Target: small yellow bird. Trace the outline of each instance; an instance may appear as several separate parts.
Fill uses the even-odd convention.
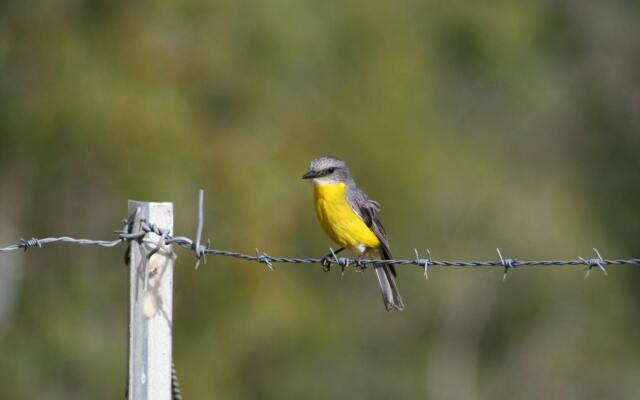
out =
[[[376,253],[381,259],[388,260],[392,259],[391,251],[386,237],[386,233],[378,215],[381,208],[379,203],[370,199],[362,190],[358,188],[345,162],[334,157],[326,156],[315,159],[311,163],[310,170],[304,175],[302,179],[312,179],[314,186],[315,209],[319,221],[326,234],[341,247],[336,253],[345,248],[360,251],[357,260],[361,260],[365,254]],[[382,293],[383,300],[387,311],[402,310],[404,305],[398,290],[395,278],[396,274],[394,266],[390,264],[375,264],[375,270]],[[329,255],[326,260],[330,262]]]

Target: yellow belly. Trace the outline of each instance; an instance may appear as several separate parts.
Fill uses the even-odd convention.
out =
[[[363,245],[369,248],[376,248],[380,247],[380,242],[375,234],[353,210],[347,201],[346,196],[346,186],[343,182],[338,184],[333,184],[315,185],[314,189],[316,213],[322,227],[328,236],[342,247],[350,249]]]

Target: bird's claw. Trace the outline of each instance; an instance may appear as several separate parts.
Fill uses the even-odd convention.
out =
[[[365,270],[367,266],[367,265],[362,262],[363,258],[364,260],[364,255],[360,254],[354,259],[355,265],[354,269],[358,272],[361,272]]]
[[[334,261],[331,255],[326,255],[322,260],[321,265],[322,263],[322,268],[324,272],[330,272],[332,264],[333,260]]]

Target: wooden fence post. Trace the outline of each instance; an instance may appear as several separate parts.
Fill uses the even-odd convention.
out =
[[[156,252],[152,252],[161,243],[161,237],[154,233],[148,233],[141,242],[133,240],[130,247],[130,298],[129,323],[128,400],[171,400],[172,330],[172,312],[173,268],[175,257],[170,246],[164,245]],[[173,204],[140,202],[129,200],[128,210],[133,222],[133,233],[140,230],[142,221],[152,224],[171,235],[173,234]]]

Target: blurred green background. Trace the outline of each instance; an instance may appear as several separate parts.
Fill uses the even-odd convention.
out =
[[[413,257],[413,248],[430,249],[438,260],[496,259],[496,246],[515,259],[590,256],[595,245],[606,258],[640,257],[640,159],[640,4],[636,1],[405,1],[401,2],[281,1],[11,1],[0,4],[0,245],[23,238],[63,235],[110,240],[126,214],[127,199],[175,202],[175,234],[195,235],[197,189],[207,191],[206,237],[218,248],[253,253],[256,247],[276,256],[320,257],[333,245],[322,233],[313,214],[311,186],[300,179],[312,158],[329,153],[347,160],[360,186],[383,205],[383,217],[397,258]],[[611,267],[606,280],[598,271],[586,281],[580,268],[515,270],[503,285],[500,270],[434,269],[426,282],[419,268],[400,267],[399,285],[407,307],[403,313],[385,313],[373,273],[322,273],[319,266],[281,265],[274,274],[257,264],[213,256],[196,273],[193,254],[179,250],[175,287],[174,354],[186,399],[541,399],[636,399],[640,397],[639,294],[640,274],[636,267]],[[57,244],[40,250],[0,254],[0,397],[10,399],[115,399],[123,396],[126,373],[128,273],[122,261],[124,246],[109,250]]]

